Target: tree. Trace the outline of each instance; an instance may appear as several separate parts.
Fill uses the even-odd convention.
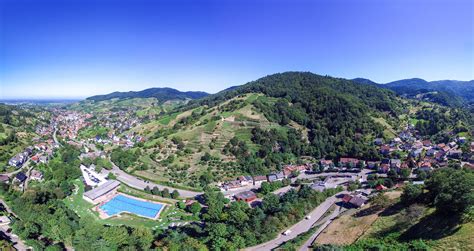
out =
[[[130,238],[134,243],[135,241],[134,246],[135,246],[140,250],[148,250],[151,245],[154,238],[154,237],[150,229],[144,228],[134,228],[130,236]]]
[[[215,250],[219,250],[225,245],[226,241],[225,237],[227,237],[229,233],[227,229],[227,227],[225,223],[214,223],[216,224],[211,224],[207,226],[207,230],[210,239],[211,245]]]
[[[201,206],[198,202],[195,202],[193,203],[187,207],[187,211],[193,214],[196,214],[200,212],[202,207]]]
[[[360,184],[359,182],[350,182],[347,189],[349,190],[347,191],[354,191],[359,188]]]
[[[176,190],[174,190],[171,194],[171,198],[176,199],[180,196],[180,193]]]
[[[145,192],[150,193],[151,193],[151,190],[149,186],[146,186],[144,189]]]
[[[170,196],[171,196],[168,188],[164,188],[161,193],[161,196],[165,198],[170,198]]]
[[[408,168],[403,168],[402,170],[401,168],[400,174],[403,179],[407,179],[410,175],[411,174],[411,170]]]
[[[16,250],[13,245],[13,243],[9,242],[6,240],[0,240],[0,250],[9,251],[14,251]],[[0,123],[1,129],[2,127],[3,128]]]
[[[390,203],[389,199],[388,198],[385,194],[381,193],[378,193],[376,196],[372,197],[370,202],[372,203],[375,208],[380,209],[387,207]]]
[[[261,193],[266,194],[270,193],[272,190],[271,184],[268,182],[262,182],[260,189]]]
[[[107,179],[112,180],[116,180],[117,179],[116,175],[111,172],[109,172],[107,176]]]
[[[187,208],[186,207],[186,204],[182,201],[178,201],[180,202],[176,202],[178,203],[176,204],[178,208],[183,209]]]
[[[152,188],[151,193],[154,195],[160,195],[160,191],[158,187],[157,188],[156,186]]]
[[[397,172],[393,169],[390,169],[387,175],[388,178],[392,179],[392,180],[397,178],[398,176]]]
[[[125,227],[117,226],[111,226],[113,227],[106,228],[102,235],[102,238],[106,240],[106,241],[120,249],[121,247],[126,246],[131,239],[129,236],[127,229]]]
[[[268,193],[264,198],[262,202],[262,209],[267,213],[274,213],[278,211],[280,207],[280,200],[279,196],[272,193]]]
[[[401,202],[406,205],[409,205],[420,201],[418,201],[420,198],[423,192],[423,191],[422,187],[418,185],[409,184],[406,186],[405,187],[401,196]]]
[[[205,152],[203,156],[201,157],[201,161],[202,161],[206,162],[210,160],[212,156],[208,153],[210,152]]]
[[[205,204],[208,206],[206,212],[203,216],[204,219],[210,221],[218,221],[221,219],[224,207],[225,207],[225,199],[224,195],[220,192],[216,191],[212,191],[212,189],[208,189],[205,191],[204,198]]]
[[[432,177],[426,181],[426,188],[429,190],[428,197],[434,204],[439,212],[448,213],[464,213],[471,207],[474,205],[474,193],[472,192],[474,189],[474,173],[470,170],[465,170],[463,169],[459,170],[448,168],[444,168],[433,172]]]
[[[419,171],[417,174],[417,178],[420,180],[425,180],[428,176],[426,172],[424,171]]]

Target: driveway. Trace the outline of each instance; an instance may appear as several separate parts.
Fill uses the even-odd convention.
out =
[[[311,219],[303,219],[288,229],[292,232],[287,235],[280,234],[274,239],[267,242],[254,247],[250,247],[244,250],[250,251],[255,250],[255,251],[266,250],[271,250],[276,248],[285,242],[290,240],[298,236],[298,235],[307,231],[315,224],[334,203],[339,199],[335,197],[341,193],[333,196],[327,199],[317,207],[310,213],[307,215],[311,216]]]

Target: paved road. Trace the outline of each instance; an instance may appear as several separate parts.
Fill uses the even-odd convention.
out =
[[[14,242],[14,247],[18,250],[31,250],[31,247],[28,247],[17,235],[10,231],[11,232],[8,231],[9,227],[8,225],[3,225],[5,226],[0,226],[0,231],[4,232],[6,236],[8,236],[13,244]],[[7,212],[16,217],[17,217],[15,213],[11,210],[7,203],[2,199],[0,199],[0,203],[3,204]]]
[[[300,247],[299,251],[309,251],[312,244],[315,240],[321,233],[341,212],[341,208],[339,207],[337,207],[331,214],[324,219],[323,220],[324,222],[312,236]]]
[[[53,134],[53,138],[54,142],[60,146],[62,145],[60,143],[57,139],[57,135],[56,137],[57,134],[57,130],[59,129],[55,128],[55,130]]]
[[[280,234],[274,239],[265,243],[252,247],[251,247],[244,250],[251,251],[271,250],[276,248],[285,242],[292,239],[296,237],[300,234],[309,230],[336,201],[339,201],[336,197],[337,195],[332,196],[327,199],[317,207],[308,215],[312,218],[308,220],[304,219],[291,227],[290,226],[291,233],[287,235]]]
[[[30,167],[29,168],[26,173],[27,179],[26,179],[24,184],[23,187],[23,191],[25,191],[27,189],[29,180],[30,180],[30,176],[31,172],[34,167],[32,166]]]
[[[116,176],[118,180],[124,183],[129,186],[137,189],[144,190],[147,186],[151,188],[155,187],[155,186],[162,190],[165,188],[169,189],[170,191],[177,190],[180,194],[180,196],[188,198],[190,197],[194,198],[198,195],[203,194],[202,192],[196,192],[187,190],[179,189],[154,183],[150,181],[146,182],[138,177],[131,175],[125,172],[113,163],[111,161],[113,167],[110,171],[103,169],[102,173],[107,174],[111,172]]]
[[[298,179],[314,179],[320,177],[324,177],[338,175],[347,175],[352,177],[356,179],[360,178],[364,181],[368,180],[367,179],[368,174],[374,170],[367,169],[363,169],[360,173],[341,173],[337,172],[323,173],[312,174],[302,173],[296,178],[292,178],[291,181],[293,183]],[[250,185],[252,186],[247,186],[239,188],[226,191],[222,191],[224,195],[234,195],[240,192],[254,190],[258,190],[260,187],[260,185]],[[276,191],[273,193],[277,194],[281,192],[285,192],[291,188],[291,187],[288,186],[283,188]],[[338,182],[337,184],[343,183],[346,181],[341,181],[343,182]]]
[[[11,177],[20,172],[25,168],[29,166],[30,162],[30,158],[28,158],[26,162],[21,166],[23,167],[21,167],[16,170],[9,173],[1,173],[1,175],[6,175],[10,177]]]
[[[18,236],[11,231],[8,231],[10,227],[7,225],[2,225],[4,226],[0,226],[0,231],[4,233],[10,240],[12,242],[15,249],[20,251],[29,250],[33,250],[32,247],[27,246]]]

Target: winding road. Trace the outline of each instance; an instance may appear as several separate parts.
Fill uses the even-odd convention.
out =
[[[113,168],[110,170],[103,169],[101,173],[108,175],[108,173],[112,173],[116,176],[119,181],[124,183],[129,186],[140,190],[144,190],[147,186],[151,188],[155,187],[155,186],[162,190],[166,187],[171,192],[176,189],[180,194],[181,197],[189,198],[193,198],[204,193],[200,192],[197,192],[175,188],[154,183],[150,181],[145,181],[137,177],[127,173],[122,170],[111,161]]]
[[[289,228],[291,232],[287,235],[280,234],[274,239],[256,246],[248,248],[244,250],[251,251],[271,250],[278,247],[285,242],[290,240],[307,231],[328,211],[331,206],[339,200],[337,196],[342,193],[339,193],[333,196],[332,196],[327,199],[317,207],[310,213],[307,215],[312,217],[309,219],[304,219]]]
[[[306,251],[310,250],[310,248],[315,240],[324,230],[341,212],[341,207],[337,207],[331,214],[323,219],[321,220],[325,221],[309,239],[300,247],[299,251]]]
[[[1,226],[0,227],[0,231],[4,233],[10,240],[13,244],[16,249],[19,250],[23,251],[24,250],[31,250],[32,248],[28,246],[15,234],[11,231],[8,231],[10,227],[8,226],[10,225],[3,225]],[[16,217],[17,217],[15,213],[11,210],[7,203],[2,199],[0,199],[0,203],[4,206],[7,212]]]
[[[60,146],[62,146],[60,142],[57,140],[57,135],[56,137],[57,133],[57,130],[59,129],[55,128],[55,130],[53,134],[53,138],[54,142]]]

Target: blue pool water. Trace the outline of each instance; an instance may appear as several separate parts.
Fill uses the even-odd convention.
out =
[[[156,217],[163,205],[161,204],[143,201],[135,199],[119,194],[109,201],[104,204],[100,208],[110,216],[116,215],[122,212],[127,212],[141,216],[152,218]]]

